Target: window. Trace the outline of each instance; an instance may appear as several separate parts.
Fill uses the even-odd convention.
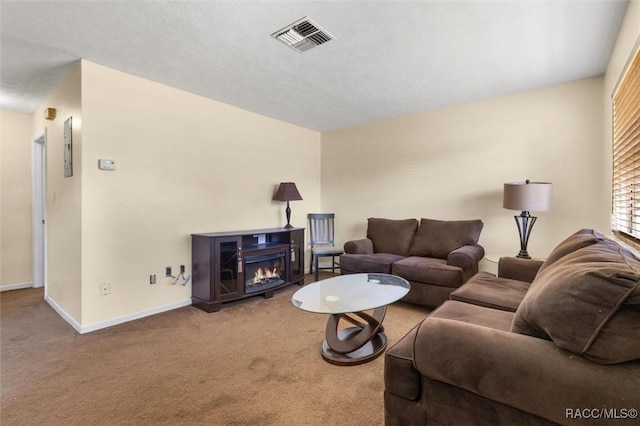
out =
[[[613,95],[613,145],[612,230],[622,236],[628,236],[640,243],[640,47],[636,52]]]

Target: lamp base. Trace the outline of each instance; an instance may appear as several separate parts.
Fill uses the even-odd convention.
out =
[[[517,256],[518,258],[531,259],[531,257],[528,253],[527,248],[528,242],[532,228],[536,221],[538,217],[533,216],[532,217],[528,211],[522,211],[520,215],[514,216],[516,222],[518,227],[520,242],[520,250]]]
[[[289,205],[289,201],[287,201],[287,205],[285,211],[287,222],[287,224],[283,227],[286,228],[290,228],[294,227],[290,224],[291,210]]]

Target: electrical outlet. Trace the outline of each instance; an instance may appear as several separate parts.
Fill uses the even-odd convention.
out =
[[[111,294],[111,287],[109,282],[104,282],[100,284],[100,296],[106,296]]]
[[[183,274],[185,273],[185,265],[180,265],[180,273]]]
[[[172,268],[169,266],[170,267],[166,267],[166,277],[172,277]]]
[[[156,275],[154,274],[152,275],[150,275],[150,284],[156,284]]]

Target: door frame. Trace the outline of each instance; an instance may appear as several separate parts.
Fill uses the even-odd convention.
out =
[[[36,135],[32,139],[32,287],[45,287],[45,298],[47,295],[47,272],[48,268],[47,237],[46,184],[47,169],[46,152],[47,134],[46,129]]]

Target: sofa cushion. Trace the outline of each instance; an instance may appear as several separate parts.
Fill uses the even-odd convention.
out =
[[[633,360],[640,359],[640,303],[634,304],[623,304],[613,317],[605,324],[592,344],[586,356],[592,360],[604,364],[618,363]],[[634,296],[640,296],[640,292],[636,291]]]
[[[483,225],[482,221],[478,220],[445,221],[421,218],[420,225],[414,237],[408,253],[412,256],[432,257],[444,259],[454,250],[464,245],[477,244]]]
[[[434,285],[457,288],[464,282],[464,275],[462,269],[455,266],[447,265],[446,260],[433,258],[411,256],[397,261],[392,266],[392,273],[411,281],[434,284]]]
[[[587,246],[597,243],[605,239],[604,235],[597,231],[592,229],[582,229],[568,237],[557,245],[548,256],[540,268],[538,272],[542,271],[566,255]]]
[[[414,219],[395,220],[376,218],[368,218],[367,236],[373,243],[375,253],[387,253],[405,256],[409,255],[409,248],[418,226],[418,221]]]
[[[390,274],[392,269],[392,264],[397,261],[403,259],[403,256],[386,253],[377,253],[373,254],[344,254],[340,256],[340,264],[341,272],[346,273],[385,273]]]
[[[630,252],[611,240],[606,239],[597,243],[584,247],[562,257],[537,275],[516,313],[511,330],[518,333],[553,340],[557,346],[603,364],[611,364],[640,359],[640,262]]]
[[[511,312],[515,312],[525,296],[531,283],[516,280],[497,277],[487,272],[479,272],[463,285],[451,293],[450,299],[482,306]]]
[[[446,301],[431,313],[428,318],[436,318],[461,321],[467,323],[504,331],[509,331],[515,313],[496,309],[491,309],[477,305],[455,301]]]

